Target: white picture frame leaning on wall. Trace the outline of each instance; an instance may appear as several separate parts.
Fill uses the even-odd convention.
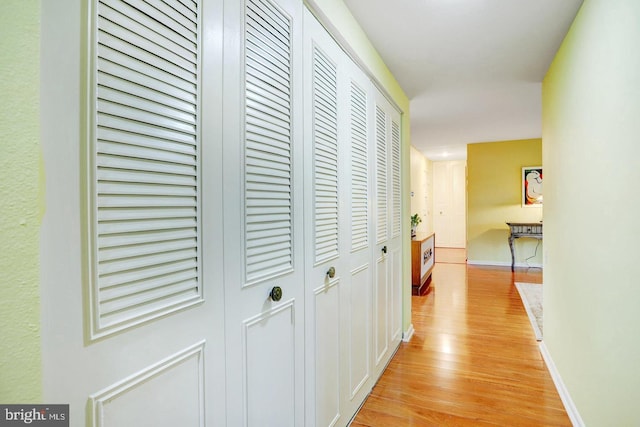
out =
[[[543,201],[543,170],[542,166],[529,166],[525,167],[522,167],[521,181],[522,201],[522,207],[542,207]]]

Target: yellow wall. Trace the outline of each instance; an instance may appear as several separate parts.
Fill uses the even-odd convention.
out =
[[[39,176],[40,172],[39,127],[39,66],[40,0],[1,0],[0,5],[0,92],[2,96],[0,104],[0,140],[2,144],[0,158],[0,232],[1,251],[0,256],[0,403],[40,403],[42,392],[41,378],[39,269],[39,229],[43,207]]]
[[[505,222],[537,222],[542,220],[542,207],[522,207],[521,202],[522,195],[520,185],[522,166],[540,166],[542,162],[542,144],[540,139],[524,140],[469,144],[467,148],[467,223],[468,259],[469,263],[500,265],[511,265],[511,257],[508,244],[509,229]],[[540,266],[542,262],[542,242],[536,253],[537,240],[521,238],[515,241],[516,265],[525,265]],[[542,177],[546,177],[546,169]],[[545,190],[548,188],[545,180]]]
[[[432,204],[433,197],[432,176],[432,162],[419,152],[415,147],[411,146],[410,153],[411,164],[410,162],[411,174],[410,186],[411,192],[411,205],[410,214],[418,214],[422,220],[417,229],[419,233],[429,233],[433,231]]]
[[[404,237],[402,246],[403,260],[403,329],[406,333],[411,322],[410,229],[410,202],[409,198],[410,186],[410,129],[409,100],[406,95],[369,40],[342,0],[306,0],[310,7],[319,17],[322,23],[328,26],[333,35],[343,44],[348,44],[349,49],[356,59],[377,81],[402,111],[402,150],[401,154],[402,172],[402,210],[403,214],[402,233]]]
[[[589,426],[640,426],[640,275],[638,240],[640,233],[638,190],[640,181],[640,3],[636,0],[585,0],[543,83],[543,141],[545,184],[544,342],[585,424]]]

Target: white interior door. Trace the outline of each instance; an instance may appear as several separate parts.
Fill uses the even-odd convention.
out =
[[[284,426],[304,425],[304,297],[302,94],[302,3],[295,0],[247,0],[243,2],[225,1],[225,23],[230,36],[226,38],[225,51],[224,224],[226,350],[227,358],[227,426]]]
[[[42,227],[43,400],[71,403],[71,425],[119,426],[198,426],[211,425],[250,426],[346,425],[394,351],[400,336],[399,114],[377,95],[373,85],[324,32],[315,40],[306,72],[315,101],[303,105],[302,2],[295,0],[258,0],[172,1],[155,3],[97,0],[89,2],[89,23],[69,21],[68,16],[86,16],[75,0],[42,4],[43,75],[42,94],[43,153],[47,167],[47,208]],[[303,110],[310,116],[310,139],[303,135]],[[74,46],[88,36],[86,61]],[[377,106],[383,113],[383,128],[375,127]],[[312,347],[312,358],[305,361],[305,339]],[[312,395],[312,410],[305,412],[305,397]],[[305,389],[305,374],[312,385]],[[335,277],[326,274],[334,266]]]
[[[346,57],[345,73],[347,77],[340,92],[345,95],[340,104],[344,106],[343,120],[344,130],[342,139],[344,150],[341,156],[342,168],[345,172],[340,198],[344,214],[341,219],[340,235],[344,237],[341,242],[341,249],[347,258],[344,267],[345,285],[341,289],[341,304],[340,308],[341,324],[341,391],[344,412],[348,418],[355,413],[367,396],[377,379],[373,377],[372,365],[372,299],[375,265],[371,255],[373,244],[372,183],[374,175],[373,164],[370,160],[372,149],[370,142],[373,138],[369,124],[373,122],[372,103],[374,88],[369,79],[355,63]]]
[[[436,236],[436,247],[466,248],[466,161],[444,161],[433,163],[434,209],[434,229]]]
[[[340,221],[344,214],[344,206],[339,199],[339,192],[344,191],[344,163],[340,161],[346,150],[341,140],[343,130],[340,124],[340,115],[344,113],[341,103],[343,74],[342,67],[342,52],[309,11],[305,8],[304,25],[305,127],[305,211],[307,220],[305,224],[306,250],[306,361],[308,366],[307,399],[308,403],[306,425],[329,426],[338,423],[342,415],[340,385],[341,332],[340,315],[342,288],[347,285],[345,258],[341,248]]]
[[[155,3],[92,1],[84,11],[79,1],[42,2],[42,70],[41,100],[43,157],[46,165],[46,211],[42,225],[42,326],[43,402],[70,403],[70,426],[202,426],[224,422],[224,372],[221,261],[222,250],[217,243],[222,238],[221,205],[221,129],[220,100],[222,61],[220,51],[222,2],[208,2],[205,9],[199,1]],[[78,40],[82,40],[87,54],[78,51]]]
[[[373,102],[373,86],[366,76],[341,49],[307,9],[305,15],[305,76],[311,76],[305,80],[305,165],[306,177],[305,193],[307,266],[306,271],[306,331],[307,365],[314,368],[307,375],[307,425],[340,426],[346,425],[368,394],[374,382],[372,371],[372,306],[373,272],[371,231],[372,227],[370,180],[374,177],[369,157],[371,133],[369,127]]]
[[[375,168],[374,194],[375,230],[375,244],[373,255],[376,265],[375,283],[373,293],[374,360],[376,377],[381,373],[401,341],[402,297],[401,244],[401,210],[400,151],[400,113],[378,92],[374,101],[375,121],[373,128],[375,151],[373,152]]]

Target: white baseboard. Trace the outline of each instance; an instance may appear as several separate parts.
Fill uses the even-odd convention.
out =
[[[511,262],[489,261],[467,260],[467,264],[471,265],[490,266],[511,267]],[[541,264],[533,264],[519,263],[515,263],[514,267],[523,268],[541,268],[544,266]]]
[[[407,330],[408,331],[403,332],[402,342],[409,342],[414,334],[415,332],[413,325],[414,324],[410,324]]]
[[[539,348],[548,370],[553,380],[557,390],[564,405],[566,411],[574,427],[584,427],[585,425],[566,387],[563,382],[561,377],[543,340],[539,345]]]

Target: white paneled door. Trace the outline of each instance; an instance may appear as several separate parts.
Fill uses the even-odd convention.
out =
[[[308,405],[306,419],[306,425],[328,426],[337,424],[344,415],[341,411],[341,341],[341,291],[347,284],[345,261],[341,246],[343,237],[340,232],[344,206],[339,199],[339,192],[344,190],[344,172],[342,158],[345,151],[341,140],[342,128],[342,53],[338,47],[309,12],[305,9],[304,20],[305,27],[304,42],[305,108],[305,207],[307,221],[305,225],[306,247],[305,274],[306,302],[306,359],[309,367],[306,389]]]
[[[401,154],[400,113],[377,91],[374,101],[374,121],[371,128],[375,136],[372,142],[375,148],[372,152],[372,161],[375,178],[373,195],[375,230],[375,244],[372,251],[376,266],[373,291],[373,329],[374,373],[376,378],[381,374],[400,342],[402,333],[401,321],[402,317],[401,224],[401,183],[400,178]]]
[[[436,247],[466,248],[466,161],[441,161],[433,163],[434,207],[434,228],[436,235]]]
[[[47,183],[41,242],[43,401],[70,404],[71,426],[256,426],[260,427],[345,426],[366,397],[400,342],[401,331],[400,114],[304,7],[302,0],[91,0],[42,2],[42,143]]]
[[[305,9],[305,69],[305,107],[305,209],[308,221],[305,225],[306,249],[306,358],[308,366],[314,367],[307,374],[307,425],[323,426],[346,425],[370,390],[371,309],[370,214],[369,208],[368,99],[371,84],[311,14]]]
[[[61,0],[42,3],[42,84],[41,88],[42,144],[46,175],[46,211],[42,226],[42,370],[44,402],[70,404],[70,426],[204,426],[224,422],[224,382],[222,262],[222,220],[220,83],[222,78],[221,33],[222,3],[193,1],[137,2],[98,0],[83,2]],[[79,52],[79,39],[85,51]]]
[[[306,362],[312,369],[307,375],[307,425],[324,426],[345,426],[366,397],[377,378],[373,371],[376,366],[378,375],[399,344],[401,315],[400,244],[400,143],[399,116],[366,76],[342,50],[310,12],[306,11],[304,24],[305,80],[305,209],[307,221],[305,225],[306,253]],[[376,106],[382,116],[376,121]]]
[[[225,319],[227,366],[227,426],[268,426],[281,427],[304,425],[304,288],[302,123],[302,3],[296,0],[230,0],[225,2],[226,31],[232,36],[225,39],[224,146],[224,201]]]
[[[341,225],[342,250],[346,257],[345,286],[341,291],[341,361],[343,408],[346,418],[350,418],[357,410],[367,396],[376,380],[372,372],[373,363],[372,352],[372,321],[374,314],[372,302],[374,263],[371,257],[373,242],[372,188],[373,170],[369,155],[372,151],[371,142],[372,136],[368,124],[372,122],[371,101],[375,89],[367,77],[352,61],[348,60],[344,68],[347,77],[344,81],[342,93],[346,95],[344,99],[344,122],[342,143],[345,149],[341,158],[344,172],[343,187],[340,199],[344,207]]]

